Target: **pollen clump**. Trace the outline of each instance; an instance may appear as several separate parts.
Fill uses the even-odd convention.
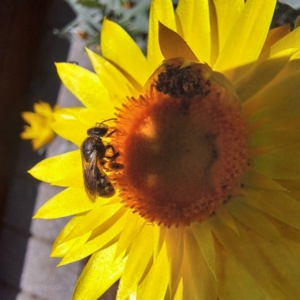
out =
[[[210,80],[202,76],[201,71],[195,64],[187,66],[184,68],[178,65],[172,64],[165,64],[165,71],[158,74],[158,78],[155,83],[155,87],[157,91],[162,92],[171,96],[175,98],[190,98],[197,95],[207,96],[210,91]]]
[[[241,114],[239,103],[235,94],[228,88],[229,82],[220,74],[212,71],[207,65],[176,58],[164,62],[150,78],[144,88],[143,93],[138,99],[130,98],[120,111],[116,125],[121,133],[116,141],[121,152],[120,162],[124,164],[124,169],[115,179],[115,183],[119,188],[124,204],[150,222],[164,225],[168,227],[175,226],[187,226],[192,222],[202,222],[208,218],[220,204],[229,198],[240,186],[241,174],[246,166],[247,158],[247,149],[246,126]]]

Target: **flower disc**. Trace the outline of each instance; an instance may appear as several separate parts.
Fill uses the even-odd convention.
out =
[[[120,112],[118,127],[123,134],[118,139],[119,147],[123,153],[122,157],[125,168],[120,177],[116,179],[121,191],[125,204],[150,222],[172,226],[186,226],[195,221],[201,222],[208,218],[221,203],[227,199],[240,185],[240,178],[247,159],[246,125],[241,116],[240,109],[235,95],[227,87],[228,81],[219,74],[212,71],[207,65],[186,61],[180,58],[176,58],[165,62],[150,78],[145,87],[145,95],[137,99],[131,99]],[[215,81],[224,82],[223,86]]]

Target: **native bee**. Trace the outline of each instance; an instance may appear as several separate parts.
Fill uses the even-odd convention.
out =
[[[80,148],[83,168],[83,176],[86,193],[91,200],[94,202],[97,196],[106,197],[114,196],[115,190],[104,170],[113,171],[122,169],[123,165],[115,161],[119,154],[111,144],[105,144],[102,140],[103,137],[108,137],[115,133],[115,130],[109,131],[109,126],[104,123],[104,122],[115,119],[109,119],[100,123],[96,123],[96,126],[87,130],[88,137],[85,139]]]

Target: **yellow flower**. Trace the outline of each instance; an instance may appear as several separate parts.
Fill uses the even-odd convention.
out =
[[[34,150],[38,150],[50,142],[54,138],[55,134],[50,125],[54,121],[53,114],[58,108],[57,104],[53,109],[48,103],[40,101],[39,103],[34,103],[34,112],[22,112],[22,118],[31,126],[25,125],[24,130],[20,135],[22,139],[27,140],[32,140],[32,145]]]
[[[147,58],[124,30],[109,20],[104,21],[101,36],[102,57],[87,49],[95,73],[71,64],[58,64],[57,68],[62,81],[86,107],[63,109],[57,112],[53,127],[56,133],[83,148],[71,152],[46,159],[29,171],[35,177],[50,184],[66,187],[64,191],[51,198],[37,213],[35,217],[49,219],[75,215],[55,240],[51,256],[62,257],[61,266],[92,255],[75,286],[74,299],[96,299],[120,278],[117,299],[300,299],[300,293],[300,202],[299,185],[300,181],[299,134],[300,28],[290,32],[288,25],[268,31],[276,0],[250,0],[216,1],[180,0],[175,14],[170,0],[153,0],[151,4]],[[97,162],[90,179],[99,182],[100,186],[86,185],[87,195],[82,174],[82,165],[91,165]],[[102,195],[108,185],[110,197],[98,197],[93,203],[93,190]],[[112,197],[112,186],[117,191]]]

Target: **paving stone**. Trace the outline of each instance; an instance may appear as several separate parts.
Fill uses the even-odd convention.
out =
[[[56,267],[59,262],[59,259],[50,258],[49,256],[52,244],[34,238],[30,238],[29,240],[21,281],[21,289],[25,292],[35,295],[39,297],[51,300],[57,299],[62,300],[70,300],[72,297],[72,291],[81,270],[81,263],[75,263],[61,267]]]
[[[116,297],[117,290],[118,288],[118,284],[114,284],[102,297],[101,296],[99,300],[114,300]]]
[[[17,298],[16,296],[15,300],[47,300],[49,299],[42,298],[38,296],[22,291],[19,294],[18,292]]]
[[[93,70],[91,63],[85,50],[86,44],[85,46],[85,41],[81,39],[78,39],[74,40],[70,47],[70,48],[67,61],[72,61],[77,62],[80,66],[90,70]]]
[[[31,233],[34,237],[48,242],[52,244],[61,230],[69,219],[70,218],[62,218],[60,219],[52,219],[48,220],[40,219],[33,219],[31,223]],[[53,196],[63,190],[61,187],[51,186],[46,183],[40,183],[38,189],[38,193],[35,205],[35,212],[48,200]]]
[[[78,147],[72,143],[66,140],[65,140],[59,136],[56,136],[49,146],[47,147],[47,151],[46,156],[49,157],[50,157],[64,153],[78,149]]]

